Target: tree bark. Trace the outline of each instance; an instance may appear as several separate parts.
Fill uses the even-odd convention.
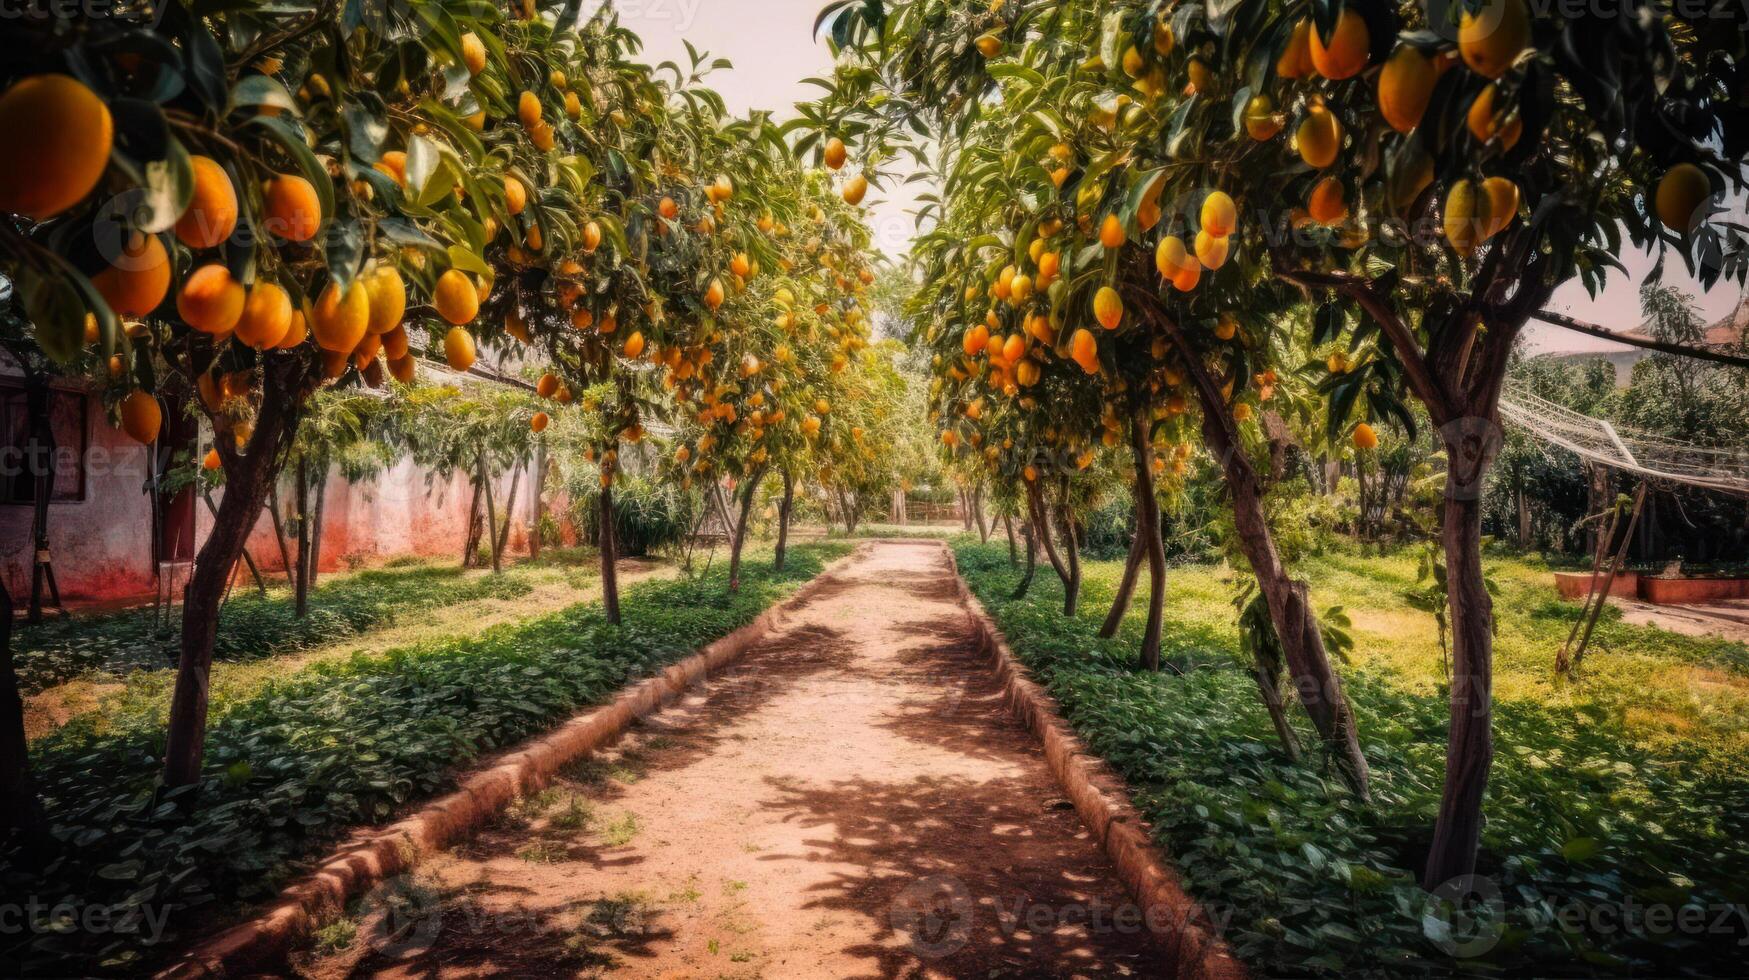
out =
[[[1166,569],[1159,506],[1154,487],[1152,446],[1149,436],[1150,410],[1144,405],[1136,411],[1131,421],[1131,446],[1136,468],[1137,534],[1142,543],[1148,566],[1150,580],[1148,610],[1139,662],[1144,670],[1158,670],[1160,666]]]
[[[486,540],[492,568],[494,574],[501,574],[502,570],[498,542],[497,513],[491,475],[487,465],[485,453],[481,451],[478,456],[479,483],[483,490],[486,508]]]
[[[277,494],[277,479],[269,490],[268,507],[279,553],[282,560],[282,568],[290,581],[294,579],[293,566],[285,532],[280,500]]]
[[[766,471],[762,465],[748,477],[742,490],[742,497],[739,516],[734,528],[730,557],[729,586],[731,591],[738,590],[740,582],[740,571],[743,547],[758,486]]]
[[[281,355],[266,363],[263,401],[245,454],[240,454],[227,437],[215,440],[226,471],[226,491],[210,535],[200,550],[185,592],[179,666],[171,705],[165,753],[165,784],[173,787],[199,782],[203,758],[208,704],[208,684],[220,603],[226,583],[284,461],[283,454],[295,434],[307,397],[308,359],[300,355]]]
[[[785,468],[782,472],[783,493],[779,508],[779,525],[774,558],[774,569],[780,573],[785,567],[789,525],[793,502],[794,481],[791,472]]]
[[[306,459],[300,454],[296,468],[296,489],[298,560],[295,576],[295,615],[299,618],[306,617],[308,610],[310,554],[308,479]]]
[[[1064,582],[1065,594],[1063,615],[1073,617],[1077,612],[1082,576],[1079,558],[1079,538],[1074,517],[1069,505],[1069,489],[1067,476],[1063,480],[1062,496],[1057,508],[1063,540],[1062,550],[1068,574]]]
[[[1011,568],[1018,564],[1017,549],[1012,519],[1008,513],[1004,512],[1002,517],[1008,548],[1009,559]]]
[[[546,455],[546,442],[543,435],[536,441],[535,463],[531,476],[530,523],[529,547],[531,560],[538,560],[541,545],[542,521],[545,515],[544,504],[544,486],[547,468]]]
[[[1029,590],[1036,571],[1037,542],[1031,518],[1022,523],[1022,535],[1025,540],[1025,570],[1021,580],[1012,594],[1012,599],[1019,599],[1025,596]],[[1029,505],[1029,515],[1031,510]]]
[[[973,514],[980,537],[982,543],[987,543],[990,535],[990,530],[982,507],[983,497],[983,486],[980,482],[973,489],[970,495],[970,501]]]
[[[0,827],[19,833],[27,844],[20,853],[37,855],[44,861],[49,857],[47,827],[28,764],[28,746],[24,726],[22,701],[15,672],[11,645],[14,614],[13,600],[4,582],[0,579]]]
[[[1146,547],[1140,513],[1140,501],[1136,500],[1136,526],[1117,591],[1107,616],[1097,634],[1101,638],[1110,638],[1115,636],[1132,601],[1141,566],[1146,558]]]
[[[472,490],[467,525],[465,529],[462,559],[462,565],[464,569],[473,567],[476,561],[479,541],[481,534],[481,514],[483,498],[483,486],[477,473],[470,481]]]
[[[621,623],[621,617],[616,564],[617,538],[611,481],[612,469],[604,460],[603,471],[610,479],[603,483],[599,499],[597,544],[600,558],[600,572],[602,580],[604,614],[608,623],[616,626]]]
[[[512,479],[504,510],[505,516],[502,528],[497,531],[496,552],[501,557],[507,549],[509,534],[514,518],[516,504],[520,486],[522,471],[518,465],[512,472]]]
[[[328,467],[325,462],[316,478],[314,512],[311,524],[310,561],[308,572],[308,588],[313,592],[319,581],[325,516],[326,489],[328,482]]]
[[[1039,541],[1047,558],[1064,586],[1066,591],[1069,581],[1069,574],[1057,550],[1048,516],[1048,509],[1037,481],[1026,482],[1029,510],[1029,521],[1034,535]]]

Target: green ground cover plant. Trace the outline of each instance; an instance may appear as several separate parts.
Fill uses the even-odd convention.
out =
[[[1477,889],[1454,915],[1456,891],[1428,894],[1417,884],[1443,777],[1446,698],[1436,626],[1403,595],[1415,586],[1415,559],[1406,554],[1366,557],[1337,548],[1304,563],[1316,606],[1342,605],[1353,617],[1356,646],[1344,674],[1374,777],[1372,807],[1357,802],[1317,752],[1294,764],[1282,754],[1241,657],[1222,571],[1210,565],[1175,568],[1168,583],[1165,671],[1145,673],[1133,666],[1138,613],[1112,641],[1094,637],[1121,568],[1116,562],[1091,563],[1081,615],[1064,619],[1056,581],[1041,574],[1025,599],[1010,598],[1019,576],[1002,547],[961,537],[954,545],[962,573],[1021,658],[1059,700],[1076,731],[1127,779],[1164,849],[1246,962],[1267,975],[1414,973],[1739,974],[1749,927],[1742,914],[1749,863],[1748,771],[1740,748],[1749,678],[1742,644],[1693,639],[1612,620],[1600,627],[1604,640],[1578,680],[1556,685],[1552,655],[1578,607],[1560,605],[1536,562],[1494,561],[1489,571],[1500,581],[1496,750]]]

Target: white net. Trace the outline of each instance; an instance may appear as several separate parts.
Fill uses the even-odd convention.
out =
[[[1533,394],[1520,384],[1509,384],[1500,399],[1499,409],[1502,419],[1541,441],[1564,448],[1591,462],[1654,481],[1705,488],[1749,497],[1749,446],[1711,447],[1686,443],[1639,431],[1576,412]]]

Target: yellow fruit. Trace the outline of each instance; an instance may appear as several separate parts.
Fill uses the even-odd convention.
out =
[[[370,319],[369,292],[361,282],[354,281],[343,295],[333,282],[321,293],[309,316],[310,325],[318,346],[327,351],[350,354],[358,345],[367,332]]]
[[[264,195],[266,230],[288,241],[303,242],[311,240],[318,232],[322,218],[320,203],[314,186],[303,177],[291,174],[279,174],[268,182]]]
[[[1170,27],[1166,22],[1163,15],[1161,20],[1155,24],[1152,33],[1152,45],[1156,53],[1163,57],[1171,53],[1175,45],[1175,37]]]
[[[1055,280],[1060,270],[1060,254],[1056,252],[1041,252],[1037,259],[1038,271],[1035,286],[1042,290],[1048,288],[1051,282]]]
[[[1279,77],[1292,79],[1303,78],[1310,74],[1313,69],[1310,53],[1310,42],[1312,27],[1310,20],[1302,18],[1295,24],[1287,44],[1277,62],[1276,72]]]
[[[520,93],[518,100],[518,118],[525,129],[532,130],[542,122],[542,106],[540,100],[532,91],[525,90]]]
[[[102,177],[110,157],[114,124],[107,105],[85,85],[62,73],[25,77],[0,94],[0,132],[9,135],[8,149],[0,155],[0,213],[17,213],[40,222],[63,212],[88,196]]]
[[[1099,370],[1099,363],[1097,353],[1097,340],[1091,332],[1084,328],[1078,328],[1071,338],[1071,357],[1088,374],[1096,374]]]
[[[1157,246],[1155,256],[1157,270],[1163,279],[1171,280],[1185,267],[1188,253],[1183,241],[1175,236],[1165,236]]]
[[[1469,256],[1485,237],[1483,233],[1489,225],[1487,196],[1479,193],[1475,184],[1466,179],[1456,181],[1448,191],[1442,214],[1444,234],[1453,249],[1463,256]]]
[[[1520,195],[1517,185],[1509,179],[1501,176],[1494,176],[1483,179],[1481,188],[1487,200],[1487,216],[1489,220],[1483,238],[1491,238],[1508,227],[1516,217],[1519,205]]]
[[[984,58],[995,58],[1002,53],[1004,45],[1000,37],[992,33],[987,33],[977,38],[974,45]]]
[[[226,240],[234,230],[238,219],[238,205],[235,189],[228,174],[216,161],[204,156],[193,156],[190,161],[194,187],[188,207],[175,224],[175,232],[181,241],[194,250],[211,248]]]
[[[284,289],[272,282],[258,282],[248,293],[242,313],[234,327],[236,340],[258,350],[264,350],[278,346],[290,328],[293,314],[290,298]]]
[[[824,151],[824,162],[829,169],[838,170],[843,166],[847,159],[847,148],[843,141],[837,137],[832,137],[827,141]]]
[[[444,351],[447,362],[452,369],[458,372],[466,372],[476,360],[476,350],[475,343],[470,333],[460,326],[454,326],[446,334],[444,340]]]
[[[579,96],[575,92],[566,91],[563,98],[564,110],[568,118],[574,121],[580,119],[582,108]]]
[[[1530,41],[1530,24],[1528,11],[1523,0],[1487,0],[1479,16],[1466,11],[1461,16],[1458,34],[1459,53],[1472,71],[1491,79],[1498,79],[1509,69]]]
[[[144,317],[157,308],[168,291],[172,270],[167,252],[158,236],[131,234],[122,252],[110,265],[93,276],[91,282],[117,316]]]
[[[224,265],[214,263],[196,269],[185,281],[177,299],[178,314],[183,321],[196,330],[212,335],[227,334],[234,328],[243,311],[246,299],[244,287],[234,279]]]
[[[1334,225],[1346,218],[1348,213],[1344,188],[1340,179],[1333,176],[1328,176],[1319,181],[1313,188],[1307,203],[1307,211],[1314,221],[1327,225]]]
[[[463,34],[461,38],[461,50],[463,63],[473,75],[477,75],[486,68],[487,58],[487,52],[481,40],[475,33],[470,31]]]
[[[553,150],[555,143],[555,130],[553,126],[544,122],[537,122],[537,124],[529,129],[529,137],[532,144],[539,150],[544,152]]]
[[[137,388],[123,399],[119,407],[122,431],[141,444],[150,444],[156,441],[162,422],[162,410],[154,396]]]
[[[1285,124],[1285,120],[1275,113],[1273,101],[1267,94],[1259,94],[1251,98],[1247,103],[1244,114],[1244,121],[1247,132],[1255,141],[1267,141],[1279,133]]]
[[[1370,48],[1370,36],[1365,19],[1352,9],[1344,9],[1327,44],[1314,23],[1309,39],[1309,53],[1313,68],[1327,79],[1340,80],[1352,77],[1364,69],[1368,61]]]
[[[594,221],[590,221],[585,226],[583,233],[583,246],[585,253],[592,253],[599,247],[602,236],[600,225]]]
[[[519,179],[512,177],[505,177],[503,183],[507,209],[511,215],[518,215],[526,208],[527,197],[526,188]]]
[[[1358,449],[1367,450],[1375,448],[1378,444],[1378,438],[1372,427],[1364,422],[1357,425],[1352,437],[1353,443]]]
[[[1206,231],[1199,231],[1195,240],[1195,258],[1201,266],[1212,271],[1221,268],[1228,260],[1230,238],[1213,236]]]
[[[1682,236],[1691,233],[1704,216],[1701,211],[1711,197],[1711,184],[1707,174],[1694,164],[1682,163],[1669,169],[1660,180],[1655,193],[1654,209],[1664,226]]]
[[[1010,294],[1011,302],[1017,305],[1026,302],[1031,296],[1034,288],[1032,278],[1022,274],[1015,276],[1010,285]]]
[[[1202,265],[1199,260],[1193,256],[1188,256],[1183,265],[1172,279],[1173,287],[1181,292],[1188,292],[1195,288],[1200,279]]]
[[[1296,132],[1296,139],[1302,160],[1315,169],[1323,169],[1331,165],[1335,160],[1342,142],[1342,132],[1340,123],[1328,109],[1322,106],[1312,106]]]
[[[471,322],[478,313],[479,299],[477,290],[464,273],[456,269],[451,269],[444,272],[437,280],[433,295],[433,304],[440,316],[453,325],[460,326]]]
[[[845,185],[842,195],[844,201],[853,207],[860,205],[866,194],[869,184],[865,176],[859,174],[853,178]]]
[[[1096,294],[1093,304],[1095,317],[1106,330],[1116,329],[1122,321],[1123,313],[1123,305],[1120,297],[1116,290],[1109,286],[1102,286]]]
[[[1236,208],[1231,196],[1219,190],[1211,192],[1204,200],[1200,214],[1202,230],[1217,237],[1229,236],[1236,228]]]
[[[1418,125],[1424,115],[1439,74],[1432,61],[1413,45],[1401,44],[1382,67],[1378,82],[1378,103],[1381,114],[1392,128],[1399,132],[1408,133]]]
[[[1231,312],[1223,312],[1218,318],[1215,333],[1218,340],[1229,341],[1236,337],[1238,325],[1236,317]]]
[[[392,329],[380,335],[383,354],[386,360],[392,361],[406,356],[409,352],[409,338],[404,327],[398,325]]]
[[[1484,87],[1471,104],[1466,116],[1467,128],[1478,142],[1485,143],[1499,135],[1503,150],[1510,150],[1522,134],[1522,119],[1515,114],[1508,118],[1506,113],[1496,109],[1498,87],[1491,84]]]
[[[1122,224],[1115,214],[1108,214],[1101,225],[1100,240],[1103,247],[1108,250],[1116,249],[1122,246],[1126,237]]]
[[[370,306],[368,331],[372,334],[384,334],[400,325],[405,311],[406,297],[405,282],[395,266],[384,263],[363,278]]]

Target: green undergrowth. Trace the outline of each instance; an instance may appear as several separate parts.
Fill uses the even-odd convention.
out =
[[[33,767],[61,851],[46,867],[29,871],[30,856],[13,847],[0,854],[0,882],[7,896],[36,897],[48,907],[65,899],[76,916],[100,909],[109,927],[0,934],[0,975],[73,975],[91,972],[136,973],[188,939],[268,898],[352,826],[386,821],[407,806],[452,787],[456,771],[481,755],[525,740],[753,619],[850,548],[826,543],[792,548],[785,572],[774,572],[768,555],[754,556],[736,593],[728,592],[722,566],[694,580],[644,582],[624,591],[621,627],[607,625],[597,602],[582,603],[533,620],[497,626],[475,636],[313,664],[229,703],[216,705],[206,741],[206,777],[199,786],[166,792],[157,784],[164,736],[162,719],[148,712],[108,721],[101,730],[78,719],[33,745]]]
[[[302,650],[345,639],[437,606],[490,598],[513,599],[529,593],[531,584],[523,569],[513,566],[501,575],[467,573],[455,565],[424,565],[368,570],[328,579],[312,592],[306,617],[295,616],[295,596],[286,587],[271,588],[265,597],[241,579],[221,612],[213,657],[220,662],[241,662]],[[28,695],[78,677],[99,674],[120,675],[174,665],[179,654],[180,608],[174,612],[171,628],[160,628],[150,607],[110,614],[72,617],[21,628],[15,637],[15,662],[22,691]]]
[[[1318,609],[1340,604],[1357,622],[1354,662],[1342,668],[1372,770],[1374,803],[1364,806],[1347,792],[1316,748],[1297,765],[1283,755],[1240,655],[1229,588],[1216,568],[1173,568],[1168,581],[1164,672],[1147,673],[1134,665],[1142,626],[1139,602],[1114,641],[1095,637],[1121,568],[1117,562],[1091,563],[1079,617],[1062,618],[1060,586],[1046,565],[1025,600],[1010,598],[1018,577],[1002,547],[962,537],[955,542],[961,570],[1021,658],[1059,700],[1076,731],[1127,779],[1163,847],[1243,959],[1264,975],[1495,974],[1522,975],[1740,975],[1749,936],[1749,769],[1729,733],[1743,722],[1730,705],[1691,739],[1670,739],[1630,715],[1631,694],[1660,663],[1667,674],[1697,664],[1734,678],[1742,647],[1616,624],[1578,683],[1529,682],[1532,658],[1550,673],[1547,636],[1563,635],[1577,606],[1550,613],[1552,590],[1528,564],[1500,566],[1499,631],[1507,680],[1495,713],[1496,747],[1478,877],[1431,898],[1417,884],[1441,790],[1448,711],[1433,617],[1410,609],[1400,593],[1416,579],[1413,558],[1330,554],[1305,563]],[[1692,689],[1699,716],[1716,707],[1705,690]],[[1302,742],[1316,744],[1295,707]]]

